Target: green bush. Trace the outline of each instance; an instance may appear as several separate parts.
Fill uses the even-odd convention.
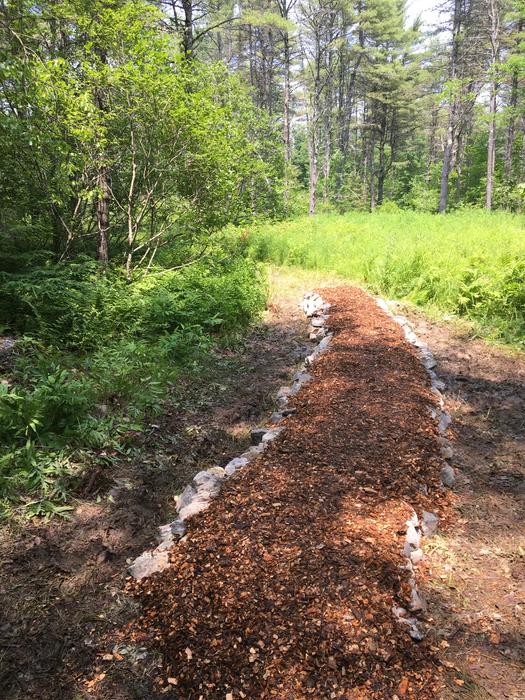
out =
[[[215,244],[212,256],[180,270],[158,269],[129,285],[118,269],[102,275],[93,263],[87,260],[0,275],[0,323],[15,333],[27,334],[18,341],[14,366],[6,383],[0,384],[0,504],[6,513],[21,500],[28,515],[68,515],[67,501],[86,463],[101,458],[98,452],[125,449],[131,429],[140,431],[143,418],[157,414],[162,408],[169,387],[186,366],[194,366],[220,337],[237,332],[248,324],[263,310],[266,296],[265,282],[257,263],[243,255],[245,244],[237,233],[231,233]]]

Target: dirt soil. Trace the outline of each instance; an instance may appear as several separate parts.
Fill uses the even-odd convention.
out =
[[[249,445],[249,430],[268,418],[279,386],[287,382],[299,362],[309,351],[304,316],[297,307],[299,289],[292,300],[277,296],[262,322],[237,347],[214,352],[201,372],[182,378],[174,389],[168,412],[153,421],[145,435],[138,436],[135,453],[129,461],[120,460],[104,472],[96,472],[86,477],[71,521],[58,520],[8,526],[0,534],[0,699],[5,700],[34,700],[81,698],[87,693],[81,681],[94,664],[98,653],[93,641],[134,612],[131,599],[122,594],[128,562],[155,543],[157,526],[174,518],[174,497],[198,471],[226,462]],[[127,697],[149,697],[149,681],[129,673],[122,683],[131,687],[124,691]]]
[[[170,408],[140,437],[134,457],[87,477],[72,520],[6,527],[0,535],[0,698],[8,700],[300,699],[302,697],[496,699],[525,700],[525,359],[471,338],[447,323],[433,323],[421,315],[406,312],[439,359],[438,373],[447,382],[447,408],[454,414],[452,435],[458,478],[452,502],[443,503],[444,530],[425,543],[427,562],[417,574],[430,606],[422,621],[428,637],[417,645],[393,623],[389,604],[406,600],[406,580],[398,568],[403,523],[412,506],[437,505],[434,496],[442,496],[435,481],[437,461],[434,426],[426,424],[427,378],[389,320],[372,327],[347,307],[332,318],[348,328],[336,350],[345,370],[338,371],[325,356],[316,369],[316,379],[297,399],[298,415],[288,419],[289,431],[261,461],[230,481],[226,498],[196,518],[190,528],[190,539],[174,551],[174,568],[136,592],[135,600],[124,589],[127,563],[154,542],[157,525],[168,522],[174,511],[173,497],[198,470],[225,463],[245,449],[250,428],[265,422],[273,409],[277,387],[288,382],[297,361],[307,355],[306,324],[295,305],[312,280],[305,277],[285,290],[282,278],[265,321],[241,347],[211,355],[206,372],[186,377],[175,387]],[[416,485],[431,485],[429,504]]]
[[[431,637],[416,643],[393,614],[393,606],[410,607],[411,588],[402,553],[407,521],[414,511],[432,510],[446,516],[448,496],[440,483],[441,456],[431,409],[435,404],[428,375],[397,324],[380,311],[373,299],[358,289],[345,287],[322,292],[331,305],[330,328],[335,332],[330,351],[317,360],[312,371],[314,378],[293,401],[297,413],[286,419],[286,429],[260,458],[225,483],[220,496],[207,511],[190,520],[188,536],[171,550],[171,568],[131,587],[142,603],[141,616],[121,637],[145,644],[163,656],[156,678],[159,693],[174,700],[261,698],[300,700],[307,698],[434,698],[443,684],[442,666]],[[100,682],[110,684],[112,679],[106,675]]]
[[[417,334],[429,343],[439,363],[438,372],[447,385],[445,400],[454,420],[451,433],[458,477],[456,487],[456,516],[452,527],[442,536],[429,543],[426,548],[431,570],[426,592],[437,632],[449,663],[457,667],[464,682],[462,686],[452,685],[445,693],[446,698],[520,700],[525,699],[525,361],[523,357],[472,338],[449,325],[431,323],[423,315],[411,313]]]

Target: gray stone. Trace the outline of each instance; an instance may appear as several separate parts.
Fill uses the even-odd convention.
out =
[[[233,459],[229,462],[225,468],[225,472],[227,476],[231,476],[239,469],[247,465],[250,462],[244,457],[238,457]]]
[[[309,328],[309,340],[314,341],[318,341],[325,336],[326,332],[325,328],[321,327],[322,328],[317,328],[309,327],[313,329],[311,331]]]
[[[445,433],[452,421],[452,419],[449,413],[445,411],[443,411],[439,417],[439,421],[438,428],[441,433]]]
[[[258,428],[251,430],[250,437],[251,446],[255,446],[261,443],[265,434],[266,434],[267,430],[266,428]]]
[[[322,327],[326,324],[327,318],[327,316],[323,315],[321,316],[312,318],[311,323],[311,324],[314,328],[318,328]]]
[[[419,548],[417,549],[416,549],[410,553],[410,559],[413,564],[417,564],[421,562],[423,559],[423,551]]]
[[[452,459],[454,454],[452,448],[449,446],[442,446],[440,450],[441,451],[441,455],[443,459],[448,460]]]
[[[179,511],[183,508],[191,503],[196,496],[196,492],[192,486],[188,485],[184,490],[181,495],[177,496],[177,511]]]
[[[210,501],[198,498],[194,500],[179,511],[179,516],[180,520],[185,521],[189,519],[195,515],[205,510],[209,507]]]
[[[409,607],[412,612],[420,612],[426,610],[427,606],[426,600],[424,598],[418,591],[417,588],[414,587],[411,592],[411,598]]]
[[[265,450],[266,444],[261,442],[259,445],[253,446],[251,447],[239,457],[242,459],[246,459],[247,463],[253,461],[257,457]]]
[[[318,346],[318,351],[323,351],[327,349],[330,344],[331,341],[333,336],[331,335],[327,335],[327,336],[323,338],[320,342]]]
[[[295,382],[305,383],[310,381],[313,379],[312,375],[305,371],[303,370],[299,370],[301,371],[296,372],[293,378],[294,382]]]
[[[282,432],[283,428],[279,427],[268,429],[262,439],[263,444],[271,441],[275,439]]]
[[[179,517],[169,524],[171,530],[173,534],[179,538],[181,538],[185,535],[186,529],[183,521]]]
[[[431,537],[437,532],[439,518],[435,513],[431,512],[423,511],[422,518],[422,531],[425,537]]]
[[[451,488],[454,486],[456,478],[455,477],[455,470],[449,465],[445,465],[441,470],[441,480],[444,486]]]
[[[431,354],[423,356],[422,361],[426,369],[432,369],[437,366],[437,362],[434,357]]]
[[[128,569],[131,576],[138,580],[149,576],[157,572],[161,572],[169,566],[169,557],[167,551],[158,551],[154,550],[153,552],[146,552],[139,556]]]
[[[407,622],[409,626],[408,631],[410,637],[416,641],[420,641],[424,639],[424,634],[419,628],[416,621],[412,618],[408,618]]]

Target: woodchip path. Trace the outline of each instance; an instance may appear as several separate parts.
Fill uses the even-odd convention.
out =
[[[130,585],[142,604],[142,615],[131,627],[132,636],[163,654],[163,670],[158,679],[160,697],[184,700],[225,700],[275,698],[282,700],[341,698],[415,698],[422,700],[438,697],[443,670],[429,636],[416,642],[395,610],[410,610],[412,590],[403,550],[409,518],[428,510],[446,516],[447,497],[440,483],[441,458],[436,424],[430,413],[437,399],[430,389],[430,379],[399,327],[360,289],[342,287],[321,292],[331,306],[329,325],[334,335],[329,351],[318,358],[310,371],[314,378],[291,400],[296,412],[284,420],[285,429],[259,458],[224,482],[218,499],[188,522],[187,536],[171,550],[169,569]],[[418,625],[425,630],[425,610],[419,610]]]

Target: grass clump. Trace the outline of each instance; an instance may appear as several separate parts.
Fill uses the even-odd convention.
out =
[[[511,213],[465,210],[444,216],[410,211],[378,211],[372,214],[357,212],[341,215],[330,214],[301,218],[277,224],[262,225],[251,233],[252,252],[258,260],[316,270],[332,272],[346,279],[366,285],[371,291],[414,303],[422,307],[456,315],[473,321],[483,335],[525,347],[525,231],[522,217]]]

